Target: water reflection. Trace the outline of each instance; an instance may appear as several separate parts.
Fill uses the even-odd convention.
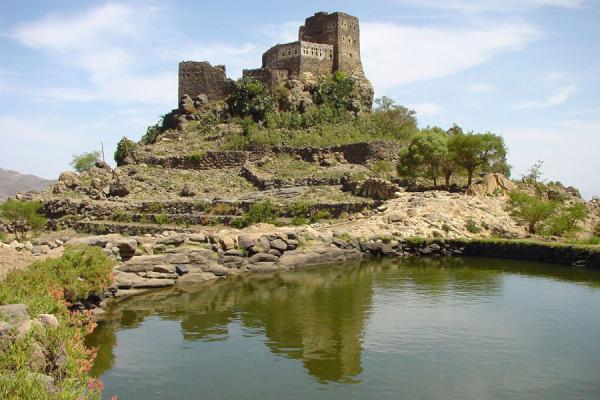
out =
[[[116,331],[138,327],[147,317],[156,316],[164,320],[178,321],[184,341],[222,341],[228,339],[232,323],[240,324],[250,336],[263,335],[270,352],[291,359],[299,360],[309,375],[321,382],[359,382],[362,371],[363,335],[370,316],[375,292],[395,291],[408,289],[412,292],[434,302],[449,291],[466,302],[473,297],[492,297],[501,292],[504,272],[540,276],[598,286],[600,281],[598,271],[584,273],[560,266],[554,267],[530,263],[519,263],[497,260],[433,258],[407,261],[389,260],[300,271],[238,277],[197,286],[156,291],[126,300],[110,309],[108,320],[101,323],[88,340],[89,346],[100,346],[93,372],[97,377],[113,367],[115,362],[113,351],[117,341]]]

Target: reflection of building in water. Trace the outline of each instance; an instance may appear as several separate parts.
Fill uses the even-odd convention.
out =
[[[90,340],[93,346],[101,346],[94,372],[99,374],[112,367],[114,357],[112,351],[116,341],[114,330],[120,327],[138,327],[149,315],[156,315],[165,320],[180,321],[183,339],[188,341],[201,340],[205,341],[224,340],[228,339],[228,324],[238,321],[253,331],[266,336],[266,344],[273,353],[301,361],[310,374],[321,381],[349,381],[361,374],[362,336],[373,299],[374,285],[380,290],[396,290],[403,285],[429,298],[434,298],[451,289],[472,295],[488,295],[498,291],[501,285],[500,264],[493,269],[471,268],[460,260],[423,259],[413,260],[407,268],[393,260],[386,260],[377,264],[371,262],[369,268],[351,266],[281,273],[276,275],[242,276],[233,279],[221,280],[199,287],[188,287],[152,292],[126,300],[114,309],[112,322],[100,326]],[[487,265],[491,267],[496,260],[486,260]],[[393,279],[384,271],[391,271]]]

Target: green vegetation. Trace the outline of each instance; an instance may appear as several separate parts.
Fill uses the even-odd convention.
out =
[[[473,234],[475,234],[480,233],[482,229],[473,219],[469,219],[466,224],[466,227],[467,231]]]
[[[346,75],[341,71],[337,71],[331,77],[321,77],[313,94],[313,99],[316,105],[326,105],[336,110],[349,110],[358,111],[353,103],[356,98],[356,82],[354,78]]]
[[[46,218],[39,213],[42,204],[36,201],[18,200],[10,199],[0,205],[0,214],[11,226],[17,240],[22,240],[26,238],[29,231],[37,231],[43,228],[46,223]]]
[[[457,170],[462,169],[467,173],[467,185],[471,185],[473,177],[476,171],[487,172],[501,172],[508,176],[510,175],[510,169],[506,162],[506,147],[502,138],[489,132],[483,134],[470,132],[465,135],[460,128],[456,126],[447,132],[437,127],[423,129],[412,137],[407,147],[402,150],[397,168],[400,176],[414,183],[418,177],[429,179],[437,186],[439,177],[444,177],[446,187],[450,187],[450,179]]]
[[[398,166],[398,175],[409,178],[414,181],[417,177],[425,177],[429,178],[433,181],[433,185],[437,187],[438,177],[443,174],[446,178],[446,185],[449,186],[449,181],[452,171],[448,172],[446,166],[451,165],[450,160],[450,154],[448,146],[449,140],[448,134],[440,128],[429,128],[422,131],[412,139],[409,145],[401,151]]]
[[[137,148],[137,144],[129,139],[124,137],[118,142],[116,150],[114,154],[114,158],[118,166],[124,165],[125,158],[126,158]]]
[[[252,204],[246,214],[242,218],[234,220],[232,223],[233,226],[237,228],[242,228],[251,225],[259,223],[275,223],[277,213],[274,204],[269,200],[264,200]]]
[[[154,222],[158,224],[159,225],[163,225],[168,223],[168,216],[164,214],[157,214],[155,215],[154,216]]]
[[[186,163],[187,162],[192,164],[196,164],[200,162],[205,155],[205,153],[199,152],[195,152],[193,153],[185,156]]]
[[[511,192],[510,195],[509,205],[511,214],[518,219],[527,224],[529,233],[536,233],[538,230],[538,226],[541,222],[545,221],[554,214],[558,207],[558,202],[545,200],[520,192]]]
[[[6,399],[62,399],[67,400],[100,399],[101,382],[88,376],[95,354],[94,350],[87,349],[84,344],[84,336],[94,328],[86,314],[70,312],[68,306],[78,300],[85,299],[91,295],[103,291],[111,282],[111,275],[113,263],[99,248],[85,247],[68,247],[60,259],[49,259],[32,264],[27,270],[12,271],[0,285],[0,304],[25,303],[31,315],[35,316],[41,313],[53,314],[59,319],[59,327],[40,329],[35,327],[24,337],[17,339],[6,351],[0,352],[0,396]],[[27,361],[32,359],[32,353],[41,347],[44,349],[45,364],[36,367]],[[54,381],[55,393],[50,394],[44,384],[43,380],[37,379],[37,373],[49,374]]]
[[[99,160],[101,154],[97,150],[92,152],[85,152],[81,154],[77,155],[73,155],[71,164],[70,165],[79,173],[88,171],[95,166],[96,161]]]
[[[575,203],[563,209],[549,221],[546,233],[555,236],[562,236],[568,234],[572,234],[578,230],[579,230],[578,223],[586,220],[588,216],[587,207],[582,203]]]
[[[262,83],[255,79],[250,77],[245,77],[237,80],[234,84],[233,93],[228,97],[226,101],[232,114],[243,118],[248,116],[252,117],[255,121],[259,121],[263,120],[266,114],[275,109],[275,102],[268,89]]]
[[[495,171],[499,169],[504,170],[499,172],[505,172],[507,151],[502,137],[489,132],[481,134],[471,132],[466,134],[453,135],[448,142],[448,148],[455,163],[466,170],[468,177],[467,185],[471,185],[474,172],[478,169],[485,171]]]

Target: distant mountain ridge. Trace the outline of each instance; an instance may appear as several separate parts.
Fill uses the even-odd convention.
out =
[[[14,171],[0,168],[0,202],[4,201],[8,198],[20,192],[26,192],[32,190],[40,190],[44,189],[56,181],[44,179],[30,174],[24,174]]]

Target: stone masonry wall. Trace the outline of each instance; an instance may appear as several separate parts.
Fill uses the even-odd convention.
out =
[[[226,77],[226,73],[225,66],[212,66],[207,62],[200,62],[187,61],[179,63],[179,75],[178,102],[185,93],[193,98],[201,94],[206,94],[210,101],[217,101],[225,99],[232,92],[232,81]]]

